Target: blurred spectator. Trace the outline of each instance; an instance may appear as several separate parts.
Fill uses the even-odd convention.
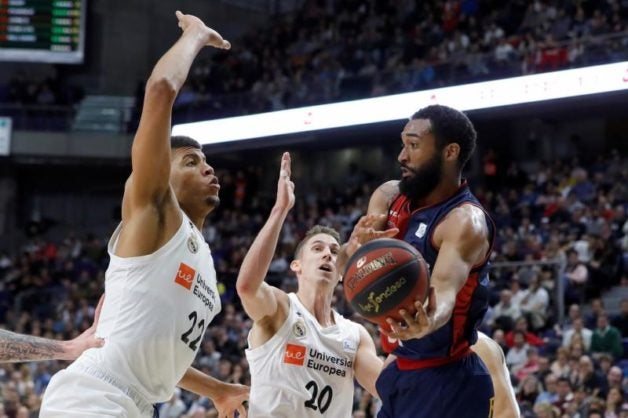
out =
[[[597,318],[597,326],[593,333],[591,343],[591,352],[595,354],[604,353],[610,353],[616,359],[620,359],[623,354],[623,348],[621,335],[618,329],[610,325],[608,315],[604,312],[600,312]]]

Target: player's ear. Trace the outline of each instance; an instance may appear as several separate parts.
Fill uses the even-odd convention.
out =
[[[300,261],[299,259],[294,259],[290,264],[290,268],[293,272],[297,273],[299,272],[301,268]]]

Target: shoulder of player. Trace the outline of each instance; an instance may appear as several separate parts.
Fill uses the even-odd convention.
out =
[[[266,316],[257,321],[258,325],[264,326],[265,324],[277,330],[281,327],[288,317],[290,310],[290,300],[288,294],[284,291],[276,287],[270,285],[264,282],[261,286],[267,287],[274,297],[277,305],[277,308],[274,314]]]
[[[375,192],[379,193],[388,198],[391,199],[395,197],[399,194],[399,180],[389,180],[378,187]]]
[[[377,187],[373,193],[370,200],[369,208],[377,207],[381,207],[386,209],[386,211],[394,199],[399,193],[399,180],[392,180],[384,183]]]
[[[359,335],[359,346],[361,346],[365,344],[369,345],[374,344],[373,339],[368,331],[365,326],[356,322],[352,321],[353,323],[357,327]]]
[[[128,178],[125,183],[123,198],[123,219],[125,216],[133,216],[135,211],[141,211],[145,209],[150,209],[157,210],[158,213],[165,213],[165,211],[172,210],[176,212],[180,212],[180,208],[173,190],[169,185],[163,193],[156,194],[148,199],[140,198],[135,188],[139,186],[135,183],[132,173]]]
[[[439,224],[435,232],[435,238],[439,237],[441,238],[450,237],[457,240],[461,239],[471,243],[480,243],[487,239],[488,231],[485,214],[483,210],[477,206],[469,203],[465,203],[451,210]]]

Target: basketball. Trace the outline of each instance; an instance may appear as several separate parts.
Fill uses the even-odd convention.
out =
[[[345,297],[356,311],[366,319],[388,330],[387,316],[397,320],[403,320],[398,313],[399,309],[404,308],[409,312],[415,312],[414,303],[418,299],[424,302],[428,294],[429,284],[429,274],[427,265],[420,253],[411,245],[401,240],[388,238],[381,238],[369,242],[361,246],[348,261],[346,270],[343,277]]]

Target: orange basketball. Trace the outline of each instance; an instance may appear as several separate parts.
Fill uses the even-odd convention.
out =
[[[384,238],[371,241],[361,246],[348,261],[347,266],[343,279],[343,283],[345,296],[355,310],[366,319],[388,330],[389,326],[385,321],[388,316],[397,320],[403,320],[398,313],[399,309],[404,308],[412,313],[416,311],[414,307],[414,301],[419,300],[424,302],[428,294],[429,284],[429,272],[426,263],[420,253],[412,246],[404,241],[388,238]]]

